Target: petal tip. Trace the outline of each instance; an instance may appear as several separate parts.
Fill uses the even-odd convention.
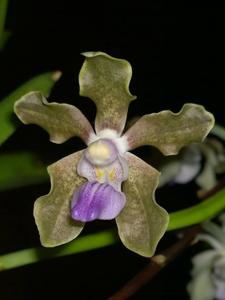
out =
[[[53,72],[51,77],[54,82],[56,82],[61,78],[62,74],[63,73],[59,70]]]
[[[86,51],[88,52],[83,52],[80,54],[88,58],[90,58],[95,57],[100,55],[105,56],[110,56],[105,53],[100,51]]]

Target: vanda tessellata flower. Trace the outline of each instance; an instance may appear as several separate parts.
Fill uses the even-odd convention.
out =
[[[210,249],[207,249],[199,253],[192,258],[193,268],[191,273],[192,278],[187,287],[191,300],[225,300],[225,216],[223,213],[220,218],[222,224],[220,226],[212,222],[207,222],[202,226],[205,232],[198,235],[197,239],[206,243],[211,246]]]
[[[156,147],[165,155],[174,155],[184,146],[190,143],[202,141],[214,124],[214,117],[201,106],[193,104],[186,104],[178,114],[167,111],[146,115],[142,117],[124,133],[124,129],[129,103],[136,98],[129,91],[129,84],[132,73],[131,65],[125,60],[114,58],[102,52],[84,52],[85,59],[79,75],[80,95],[91,98],[96,105],[95,131],[80,110],[69,104],[48,103],[46,99],[38,92],[30,92],[15,103],[15,112],[22,122],[26,124],[37,124],[49,132],[51,142],[62,143],[74,136],[79,136],[87,145],[86,149],[72,154],[49,166],[48,171],[51,178],[51,190],[48,195],[43,196],[36,200],[34,207],[34,215],[39,231],[42,244],[48,247],[56,246],[70,241],[79,235],[86,222],[98,219],[106,220],[115,218],[118,228],[119,236],[126,247],[139,254],[147,257],[153,255],[157,244],[167,228],[168,222],[168,213],[155,202],[154,195],[160,175],[158,171],[128,151],[143,145],[148,145]]]

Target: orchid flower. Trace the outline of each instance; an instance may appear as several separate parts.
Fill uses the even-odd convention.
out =
[[[203,226],[205,233],[199,234],[197,238],[198,240],[206,242],[211,248],[199,253],[192,258],[193,268],[191,274],[192,278],[187,287],[191,300],[225,300],[225,215],[220,216],[223,225],[219,226],[215,223],[209,222],[205,223]]]
[[[148,257],[153,255],[158,242],[165,232],[168,224],[168,213],[155,202],[154,194],[159,180],[160,173],[155,169],[128,151],[143,145],[148,145],[156,147],[165,155],[174,155],[184,146],[190,143],[202,141],[212,127],[214,120],[212,115],[201,106],[193,104],[186,104],[178,114],[167,111],[143,116],[131,127],[124,133],[125,125],[129,103],[136,98],[129,91],[129,83],[131,79],[132,71],[130,64],[125,60],[114,58],[102,52],[84,52],[85,59],[79,75],[80,95],[91,98],[96,105],[97,111],[94,131],[89,122],[79,109],[69,104],[48,103],[46,99],[38,92],[32,92],[19,99],[15,105],[15,112],[21,121],[26,124],[36,124],[44,128],[49,133],[51,142],[60,144],[74,136],[79,136],[87,145],[86,149],[72,154],[49,166],[48,171],[51,178],[51,189],[48,195],[43,196],[36,200],[34,207],[34,215],[39,232],[42,245],[51,247],[66,243],[78,236],[87,222],[97,219],[107,220],[115,218],[118,228],[119,236],[126,247],[139,254]]]
[[[221,141],[213,137],[207,137],[203,143],[198,143],[189,145],[181,150],[178,156],[172,157],[165,157],[159,154],[154,161],[162,174],[160,178],[160,187],[166,184],[176,183],[179,184],[185,184],[194,180],[200,188],[199,193],[203,193],[213,188],[216,184],[218,180],[217,176],[225,172],[225,149]]]

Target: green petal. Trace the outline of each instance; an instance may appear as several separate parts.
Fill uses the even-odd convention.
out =
[[[51,189],[50,193],[37,199],[34,206],[34,216],[40,235],[42,245],[48,247],[52,247],[66,243],[77,237],[83,228],[84,224],[73,220],[70,215],[70,204],[74,191],[80,187],[85,181],[85,179],[79,176],[76,172],[76,166],[82,155],[83,150],[68,156],[49,166],[48,169],[51,179]]]
[[[6,33],[5,26],[7,13],[8,7],[8,0],[0,0],[0,50],[2,49],[5,43],[6,39]]]
[[[154,197],[155,190],[158,184],[159,176],[160,173],[155,169],[137,157],[127,152],[126,156],[129,166],[129,175],[127,180],[123,184],[123,191],[126,196],[126,203],[125,207],[116,219],[121,240],[127,248],[143,256],[149,257],[153,255],[160,239],[166,231],[169,219],[167,212],[156,203]]]
[[[62,143],[72,137],[77,136],[81,137],[87,144],[90,135],[94,134],[91,126],[89,122],[79,109],[74,106],[67,104],[52,103],[48,103],[44,96],[39,92],[30,92],[24,96],[16,102],[14,108],[15,112],[21,121],[25,124],[35,124],[40,126],[48,132],[50,136],[50,140],[55,143]]]
[[[83,54],[86,58],[79,75],[80,93],[81,96],[85,96],[91,98],[95,103],[97,107],[97,113],[95,123],[95,128],[97,133],[105,128],[116,130],[120,135],[123,130],[126,120],[129,103],[136,98],[129,91],[129,85],[132,74],[132,69],[129,63],[125,60],[114,58],[102,52],[87,52]]]
[[[144,145],[149,145],[157,147],[164,155],[173,155],[178,153],[181,148],[191,143],[201,142],[207,135],[213,126],[214,124],[214,119],[213,115],[205,110],[203,106],[194,104],[185,104],[179,113],[174,113],[168,110],[143,116],[126,132],[125,137],[127,140],[128,146],[128,150]]]

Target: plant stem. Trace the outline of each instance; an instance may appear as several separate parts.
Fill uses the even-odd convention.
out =
[[[197,224],[210,219],[214,217],[220,212],[225,209],[225,188],[222,189],[215,194],[199,204],[196,205],[186,209],[175,212],[170,214],[170,220],[168,228],[167,231],[178,229],[189,226]]]
[[[188,230],[184,233],[183,238],[162,252],[158,255],[152,257],[150,262],[133,278],[129,281],[118,291],[115,294],[108,298],[108,300],[124,300],[128,299],[132,296],[143,286],[148,282],[162,269],[169,263],[177,257],[183,251],[189,246],[197,234],[200,230],[199,226],[195,226],[194,228]]]
[[[108,230],[81,237],[65,245],[53,249],[39,248],[32,248],[14,252],[0,256],[0,269],[5,270],[37,262],[41,260],[83,252],[108,246],[115,244],[119,240],[116,234],[112,230]],[[168,231],[182,228],[203,222],[214,217],[223,210],[225,209],[225,188],[224,188],[203,202],[192,207],[172,213],[170,215],[170,220],[168,228]]]
[[[110,230],[96,233],[81,237],[63,246],[58,247],[53,249],[51,248],[33,248],[22,250],[4,255],[0,257],[0,270],[6,270],[29,264],[43,260],[55,257],[66,256],[71,254],[75,254],[108,246],[115,243],[118,239],[114,231]]]

